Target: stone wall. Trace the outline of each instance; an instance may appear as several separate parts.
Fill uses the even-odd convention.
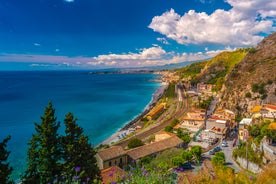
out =
[[[252,171],[254,173],[259,173],[261,170],[260,166],[252,162],[248,161],[248,170]],[[247,169],[247,160],[244,158],[238,157],[236,161],[240,164],[240,166],[246,169]]]

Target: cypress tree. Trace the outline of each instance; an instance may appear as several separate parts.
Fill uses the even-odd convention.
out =
[[[27,162],[28,166],[24,176],[23,177],[23,183],[45,183],[52,182],[56,176],[60,175],[60,169],[61,150],[60,137],[57,133],[59,126],[60,128],[60,123],[56,121],[55,110],[50,102],[45,109],[44,114],[41,118],[41,124],[35,123],[36,134],[33,134],[32,138],[29,143],[29,146]]]
[[[64,119],[65,129],[65,135],[62,140],[63,150],[63,159],[64,161],[63,166],[63,170],[64,174],[71,176],[76,176],[76,173],[80,177],[79,180],[83,182],[88,181],[86,180],[100,179],[100,172],[98,167],[96,163],[95,155],[96,153],[93,147],[89,144],[89,140],[87,136],[83,135],[83,129],[77,125],[76,121],[78,120],[74,117],[72,113],[68,113]]]
[[[6,146],[7,148],[7,142],[12,138],[9,136],[6,138],[1,142],[0,143],[0,183],[4,183],[9,184],[13,182],[9,181],[10,177],[10,173],[11,174],[13,169],[9,165],[8,160],[7,162],[10,152],[11,151],[7,151]]]

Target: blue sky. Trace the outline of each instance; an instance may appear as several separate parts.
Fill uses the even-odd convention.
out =
[[[151,66],[210,58],[224,50],[232,50],[236,48],[254,46],[267,35],[275,31],[276,11],[276,2],[272,0],[164,0],[42,0],[1,0],[0,5],[0,70],[41,69],[82,69]]]

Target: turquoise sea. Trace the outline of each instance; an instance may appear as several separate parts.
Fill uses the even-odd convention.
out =
[[[77,123],[85,129],[85,134],[89,136],[91,144],[96,145],[104,140],[128,122],[141,113],[151,100],[153,94],[161,84],[155,81],[159,75],[149,74],[91,74],[87,71],[28,71],[10,72],[0,72],[0,140],[2,141],[6,136],[11,135],[11,139],[8,143],[8,148],[11,152],[9,161],[14,168],[13,178],[18,178],[20,174],[24,171],[26,164],[27,143],[34,132],[34,122],[40,123],[40,119],[49,101],[53,103],[58,120],[62,122],[66,113],[72,112],[78,120]]]

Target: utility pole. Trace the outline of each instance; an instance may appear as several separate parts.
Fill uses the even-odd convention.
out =
[[[248,171],[248,141],[246,137],[246,168]]]

